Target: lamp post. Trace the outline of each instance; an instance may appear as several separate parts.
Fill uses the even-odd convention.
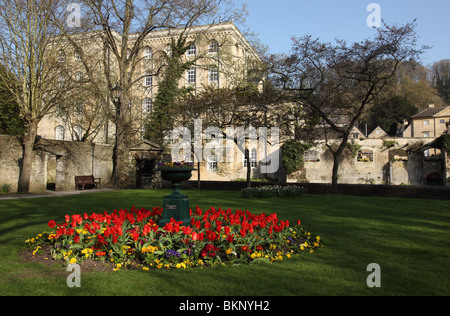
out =
[[[114,189],[117,190],[118,188],[117,172],[118,168],[117,169],[118,161],[118,120],[120,113],[120,108],[122,89],[117,82],[116,85],[111,91],[113,100],[116,112],[115,115],[115,136],[114,157]]]

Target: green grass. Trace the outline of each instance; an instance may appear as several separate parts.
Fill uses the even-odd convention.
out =
[[[209,206],[237,209],[247,209],[253,212],[277,213],[280,219],[287,219],[293,223],[300,219],[307,230],[319,235],[325,242],[325,247],[312,254],[305,254],[270,264],[171,271],[157,270],[146,271],[90,272],[81,274],[81,288],[68,288],[66,284],[68,273],[62,267],[22,262],[18,256],[25,240],[47,229],[47,223],[51,218],[63,223],[65,214],[86,213],[109,211],[120,208],[161,206],[163,196],[169,194],[167,190],[133,190],[127,191],[94,193],[82,195],[28,199],[0,200],[0,295],[134,295],[267,296],[288,295],[450,295],[450,202],[444,201],[367,197],[310,195],[287,199],[243,199],[238,192],[182,191],[190,197],[191,207],[199,206],[206,210]],[[370,274],[366,269],[370,263],[378,263],[381,268],[381,288],[369,288],[365,281]]]

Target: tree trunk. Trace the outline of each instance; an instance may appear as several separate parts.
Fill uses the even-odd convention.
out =
[[[332,179],[332,193],[335,194],[337,193],[338,185],[338,179],[339,161],[339,156],[335,154],[333,154],[333,160]]]
[[[22,164],[20,172],[18,187],[18,193],[29,193],[31,179],[32,165],[33,156],[34,150],[34,145],[37,133],[37,128],[38,122],[33,121],[28,124],[28,129],[23,138],[22,144],[23,150]]]
[[[344,135],[344,136],[340,145],[336,152],[332,152],[333,156],[333,160],[332,179],[332,193],[336,195],[338,188],[338,174],[340,162],[340,158],[347,145],[348,141],[348,135]]]
[[[250,188],[251,186],[251,165],[249,151],[247,148],[245,151],[245,156],[247,165],[246,176],[246,180],[247,188]]]

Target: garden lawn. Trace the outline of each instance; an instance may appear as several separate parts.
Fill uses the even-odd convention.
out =
[[[81,272],[81,288],[69,288],[66,284],[66,279],[70,272],[66,272],[64,267],[25,262],[19,258],[25,240],[48,229],[47,222],[52,219],[59,223],[63,222],[66,215],[129,209],[133,206],[148,208],[162,205],[163,196],[169,194],[169,190],[127,190],[58,197],[6,200],[0,200],[0,295],[128,295],[261,296],[296,295],[450,295],[450,201],[366,197],[317,195],[304,195],[296,198],[248,199],[241,198],[238,192],[198,191],[182,191],[190,197],[191,207],[200,206],[204,211],[211,207],[249,210],[254,214],[275,212],[281,220],[288,220],[293,224],[300,219],[305,229],[320,236],[326,246],[311,254],[306,253],[269,264],[259,264],[200,269],[160,270],[122,270],[115,272]],[[366,270],[369,263],[378,263],[381,269],[381,288],[368,288],[366,281],[370,273]]]

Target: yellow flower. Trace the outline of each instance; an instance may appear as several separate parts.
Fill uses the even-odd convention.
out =
[[[77,262],[77,259],[75,258],[71,258],[69,262],[71,264],[73,264]]]
[[[143,267],[142,270],[147,271],[149,271],[149,268],[147,267]]]
[[[233,250],[230,248],[229,247],[226,251],[226,254],[231,254]]]
[[[33,257],[36,253],[37,252],[38,252],[41,247],[39,246],[33,251],[32,255],[33,253]]]

